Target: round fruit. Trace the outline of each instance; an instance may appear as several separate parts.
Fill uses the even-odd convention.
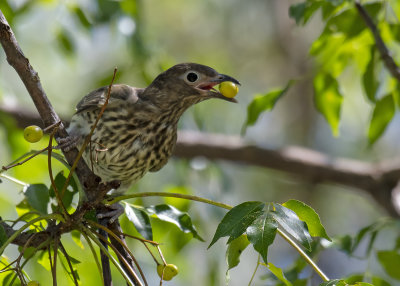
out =
[[[31,143],[34,143],[39,141],[43,136],[43,131],[40,127],[33,125],[29,126],[24,129],[24,136],[25,140]]]
[[[226,97],[231,98],[235,97],[239,90],[237,85],[232,82],[231,82],[225,81],[227,82],[223,82],[219,85],[219,89],[222,95]]]
[[[27,284],[27,286],[40,286],[39,282],[35,281],[29,281]]]
[[[178,269],[176,265],[172,264],[162,265],[164,264],[161,264],[157,265],[157,272],[160,278],[161,278],[166,281],[168,281],[170,280],[178,274]]]

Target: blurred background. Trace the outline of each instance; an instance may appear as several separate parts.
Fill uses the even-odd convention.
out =
[[[334,137],[327,123],[314,107],[312,81],[314,65],[309,53],[310,45],[323,30],[319,13],[305,27],[298,27],[288,15],[289,6],[296,1],[278,0],[206,0],[202,1],[186,0],[122,0],[118,1],[98,0],[39,0],[35,1],[3,0],[0,7],[9,21],[24,52],[40,76],[44,88],[58,115],[67,120],[72,116],[76,103],[86,94],[97,87],[109,84],[115,66],[119,68],[116,82],[144,88],[163,70],[179,62],[195,62],[211,66],[218,71],[236,77],[242,84],[237,97],[238,105],[212,99],[197,105],[186,112],[180,122],[180,129],[240,136],[242,127],[246,120],[247,106],[254,96],[285,85],[291,79],[299,79],[298,83],[277,104],[273,111],[263,115],[254,127],[249,127],[243,137],[248,142],[276,150],[291,145],[307,147],[334,157],[344,157],[373,162],[396,157],[400,150],[398,126],[400,118],[396,116],[382,137],[373,147],[368,147],[366,136],[371,107],[363,95],[357,70],[349,66],[339,78],[344,95],[339,136]],[[358,190],[327,184],[313,184],[278,171],[227,162],[211,162],[204,158],[180,160],[174,158],[160,172],[147,174],[131,191],[168,191],[189,193],[233,205],[252,200],[283,202],[289,199],[299,199],[312,206],[318,213],[330,236],[356,233],[363,227],[387,215],[369,196]],[[188,211],[205,243],[191,238],[191,234],[183,234],[173,225],[167,226],[153,219],[154,239],[160,243],[167,262],[177,264],[181,273],[171,282],[163,285],[226,285],[225,243],[220,241],[208,251],[207,249],[218,223],[225,213],[219,209],[197,203],[168,199],[145,199],[133,203],[148,205],[166,202],[184,211]],[[364,260],[348,257],[338,250],[328,249],[320,254],[319,264],[330,278],[342,277],[355,272],[366,271],[386,277],[374,257]],[[35,107],[17,74],[8,64],[3,51],[0,54],[0,105],[35,111]],[[4,166],[31,149],[37,150],[46,146],[46,139],[32,145],[24,141],[22,132],[9,117],[0,113],[0,164]],[[49,182],[45,156],[40,156],[6,173],[26,183]],[[18,216],[14,206],[22,199],[22,186],[4,179],[0,186],[0,214],[3,219],[14,219]],[[78,267],[83,285],[100,285],[100,279],[91,256],[82,254],[82,250],[66,235],[64,239],[70,254],[82,262]],[[257,253],[249,246],[241,257],[241,264],[229,272],[229,286],[248,285],[257,261]],[[288,267],[298,255],[283,241],[278,238],[268,253],[270,261],[282,268]],[[139,242],[129,241],[131,248],[144,269],[151,286],[159,284],[153,260]],[[35,261],[26,269],[31,276],[49,286],[51,275]],[[389,228],[379,235],[375,248],[392,248],[396,232]],[[267,269],[260,268],[252,285],[272,285]],[[123,285],[121,277],[114,271],[115,285]],[[133,228],[124,217],[121,224],[135,233]],[[16,248],[9,248],[5,254],[13,258]],[[53,167],[56,173],[64,168],[56,162]],[[66,279],[59,285],[69,285],[70,281]]]

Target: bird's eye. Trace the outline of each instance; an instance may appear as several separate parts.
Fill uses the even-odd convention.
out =
[[[197,82],[198,76],[197,74],[193,72],[189,72],[186,77],[189,82],[194,83],[196,80]]]

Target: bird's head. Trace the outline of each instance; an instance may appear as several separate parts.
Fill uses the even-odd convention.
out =
[[[236,99],[225,97],[213,87],[224,81],[229,81],[234,83],[240,85],[239,81],[232,77],[219,73],[212,68],[204,65],[192,63],[182,63],[174,66],[165,71],[158,76],[154,80],[147,89],[147,96],[151,97],[155,103],[162,102],[160,103],[170,104],[177,103],[185,109],[191,105],[207,99],[217,98],[232,102],[237,102]]]

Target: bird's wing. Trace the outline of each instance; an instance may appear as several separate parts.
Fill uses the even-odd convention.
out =
[[[140,88],[136,88],[126,85],[119,84],[112,86],[109,99],[108,106],[111,106],[119,103],[124,105],[127,104],[134,104],[139,99],[138,95],[144,90]],[[100,109],[104,104],[106,100],[109,86],[105,86],[91,92],[84,97],[82,99],[76,106],[76,113],[96,109]]]

